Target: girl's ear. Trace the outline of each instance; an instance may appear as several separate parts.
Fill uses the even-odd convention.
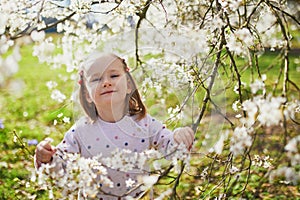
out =
[[[86,99],[88,103],[92,103],[93,102],[87,90],[85,93]]]
[[[132,90],[133,86],[132,88],[132,84],[129,78],[127,78],[127,92],[125,93],[130,94],[131,94]]]

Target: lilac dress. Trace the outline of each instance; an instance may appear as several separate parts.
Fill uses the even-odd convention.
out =
[[[79,153],[82,157],[89,158],[101,154],[102,158],[111,157],[113,152],[117,149],[127,149],[133,152],[141,152],[151,148],[155,148],[165,155],[169,150],[175,146],[175,144],[173,137],[173,132],[168,129],[160,122],[149,115],[146,115],[142,120],[136,121],[134,116],[124,116],[120,121],[113,123],[106,122],[98,118],[98,120],[91,124],[86,117],[84,117],[71,127],[66,133],[63,140],[57,146],[60,152]],[[113,182],[114,186],[113,188],[103,186],[101,190],[110,195],[98,194],[97,199],[126,199],[121,197],[133,188],[131,188],[126,186],[125,181],[129,179],[136,181],[137,177],[142,173],[131,172],[124,172],[113,169],[108,169],[109,179]],[[129,196],[136,197],[140,194],[140,190],[134,190]],[[54,158],[53,162],[56,162]]]

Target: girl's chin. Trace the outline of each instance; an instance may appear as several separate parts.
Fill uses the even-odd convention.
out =
[[[121,101],[120,99],[114,98],[103,98],[102,100],[101,98],[101,102],[99,99],[98,103],[99,101],[98,105],[103,106],[109,106],[120,105],[120,103],[122,103],[126,100]]]
[[[98,105],[102,106],[113,105],[113,101],[111,100],[105,100],[103,101],[102,99],[101,103],[100,101]]]

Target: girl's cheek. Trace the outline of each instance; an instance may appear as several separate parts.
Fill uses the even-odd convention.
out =
[[[99,84],[93,83],[88,85],[87,86],[87,90],[90,92],[94,91],[97,87]]]
[[[96,88],[98,87],[94,87],[93,89],[92,87],[90,94],[92,94],[93,96],[100,90]]]
[[[93,96],[94,93],[95,95],[95,88],[91,87],[87,87],[87,91],[89,95],[89,96]]]

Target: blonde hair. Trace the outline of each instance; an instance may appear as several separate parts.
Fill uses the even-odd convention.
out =
[[[141,99],[139,92],[137,88],[134,80],[128,69],[129,69],[125,61],[125,60],[114,54],[109,54],[109,56],[112,56],[120,60],[123,64],[123,68],[130,83],[132,89],[130,94],[127,94],[125,101],[126,106],[124,111],[128,111],[129,116],[136,116],[136,120],[140,120],[145,117],[146,113],[146,108],[144,104]],[[88,92],[85,81],[84,74],[85,69],[89,68],[96,60],[106,55],[99,53],[95,52],[97,53],[92,54],[83,65],[83,69],[79,72],[80,77],[79,84],[80,82],[79,97],[80,103],[86,115],[88,116],[92,123],[96,121],[98,117],[98,113],[96,107],[94,103],[87,100],[87,94]]]

